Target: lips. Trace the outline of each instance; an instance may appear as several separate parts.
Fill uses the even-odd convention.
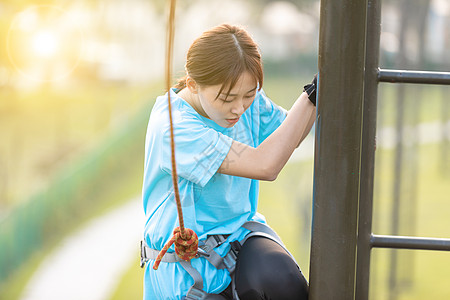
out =
[[[228,123],[229,122],[230,124],[234,124],[238,122],[240,118],[238,117],[239,118],[226,119]]]

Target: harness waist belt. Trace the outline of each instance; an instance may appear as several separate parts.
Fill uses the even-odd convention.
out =
[[[204,241],[199,241],[199,245],[198,252],[195,258],[203,257],[218,269],[227,269],[232,277],[233,291],[233,298],[239,300],[234,287],[234,274],[238,253],[241,245],[243,245],[247,239],[253,236],[262,236],[272,240],[279,244],[291,257],[295,261],[294,257],[286,248],[279,237],[274,230],[267,225],[256,221],[248,221],[241,226],[251,231],[241,242],[235,241],[230,243],[230,249],[224,257],[220,256],[214,249],[224,243],[227,239],[229,235],[214,235],[210,236]],[[167,252],[160,261],[170,263],[179,262],[194,280],[194,284],[189,290],[184,300],[200,300],[207,299],[209,294],[203,291],[203,279],[200,273],[191,265],[190,261],[186,261],[182,259],[174,252]],[[149,247],[144,241],[141,241],[141,260],[140,264],[142,268],[149,259],[155,260],[160,251]]]

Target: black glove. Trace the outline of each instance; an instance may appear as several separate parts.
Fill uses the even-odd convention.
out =
[[[311,83],[304,86],[304,90],[308,95],[309,100],[313,103],[314,106],[316,106],[316,98],[317,80],[317,74],[315,74],[313,79]]]

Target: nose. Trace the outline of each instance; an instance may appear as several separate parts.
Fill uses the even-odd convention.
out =
[[[244,103],[242,99],[236,99],[233,104],[234,104],[231,110],[232,113],[237,115],[239,116],[243,114],[245,110]]]

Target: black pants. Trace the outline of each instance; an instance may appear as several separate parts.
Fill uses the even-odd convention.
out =
[[[308,299],[308,283],[299,269],[296,264],[285,250],[275,242],[269,239],[262,237],[252,237],[245,242],[240,251],[238,256],[235,274],[236,290],[240,300],[276,300],[293,299],[304,300]],[[220,294],[225,299],[233,299],[232,294],[231,285],[225,291]]]

